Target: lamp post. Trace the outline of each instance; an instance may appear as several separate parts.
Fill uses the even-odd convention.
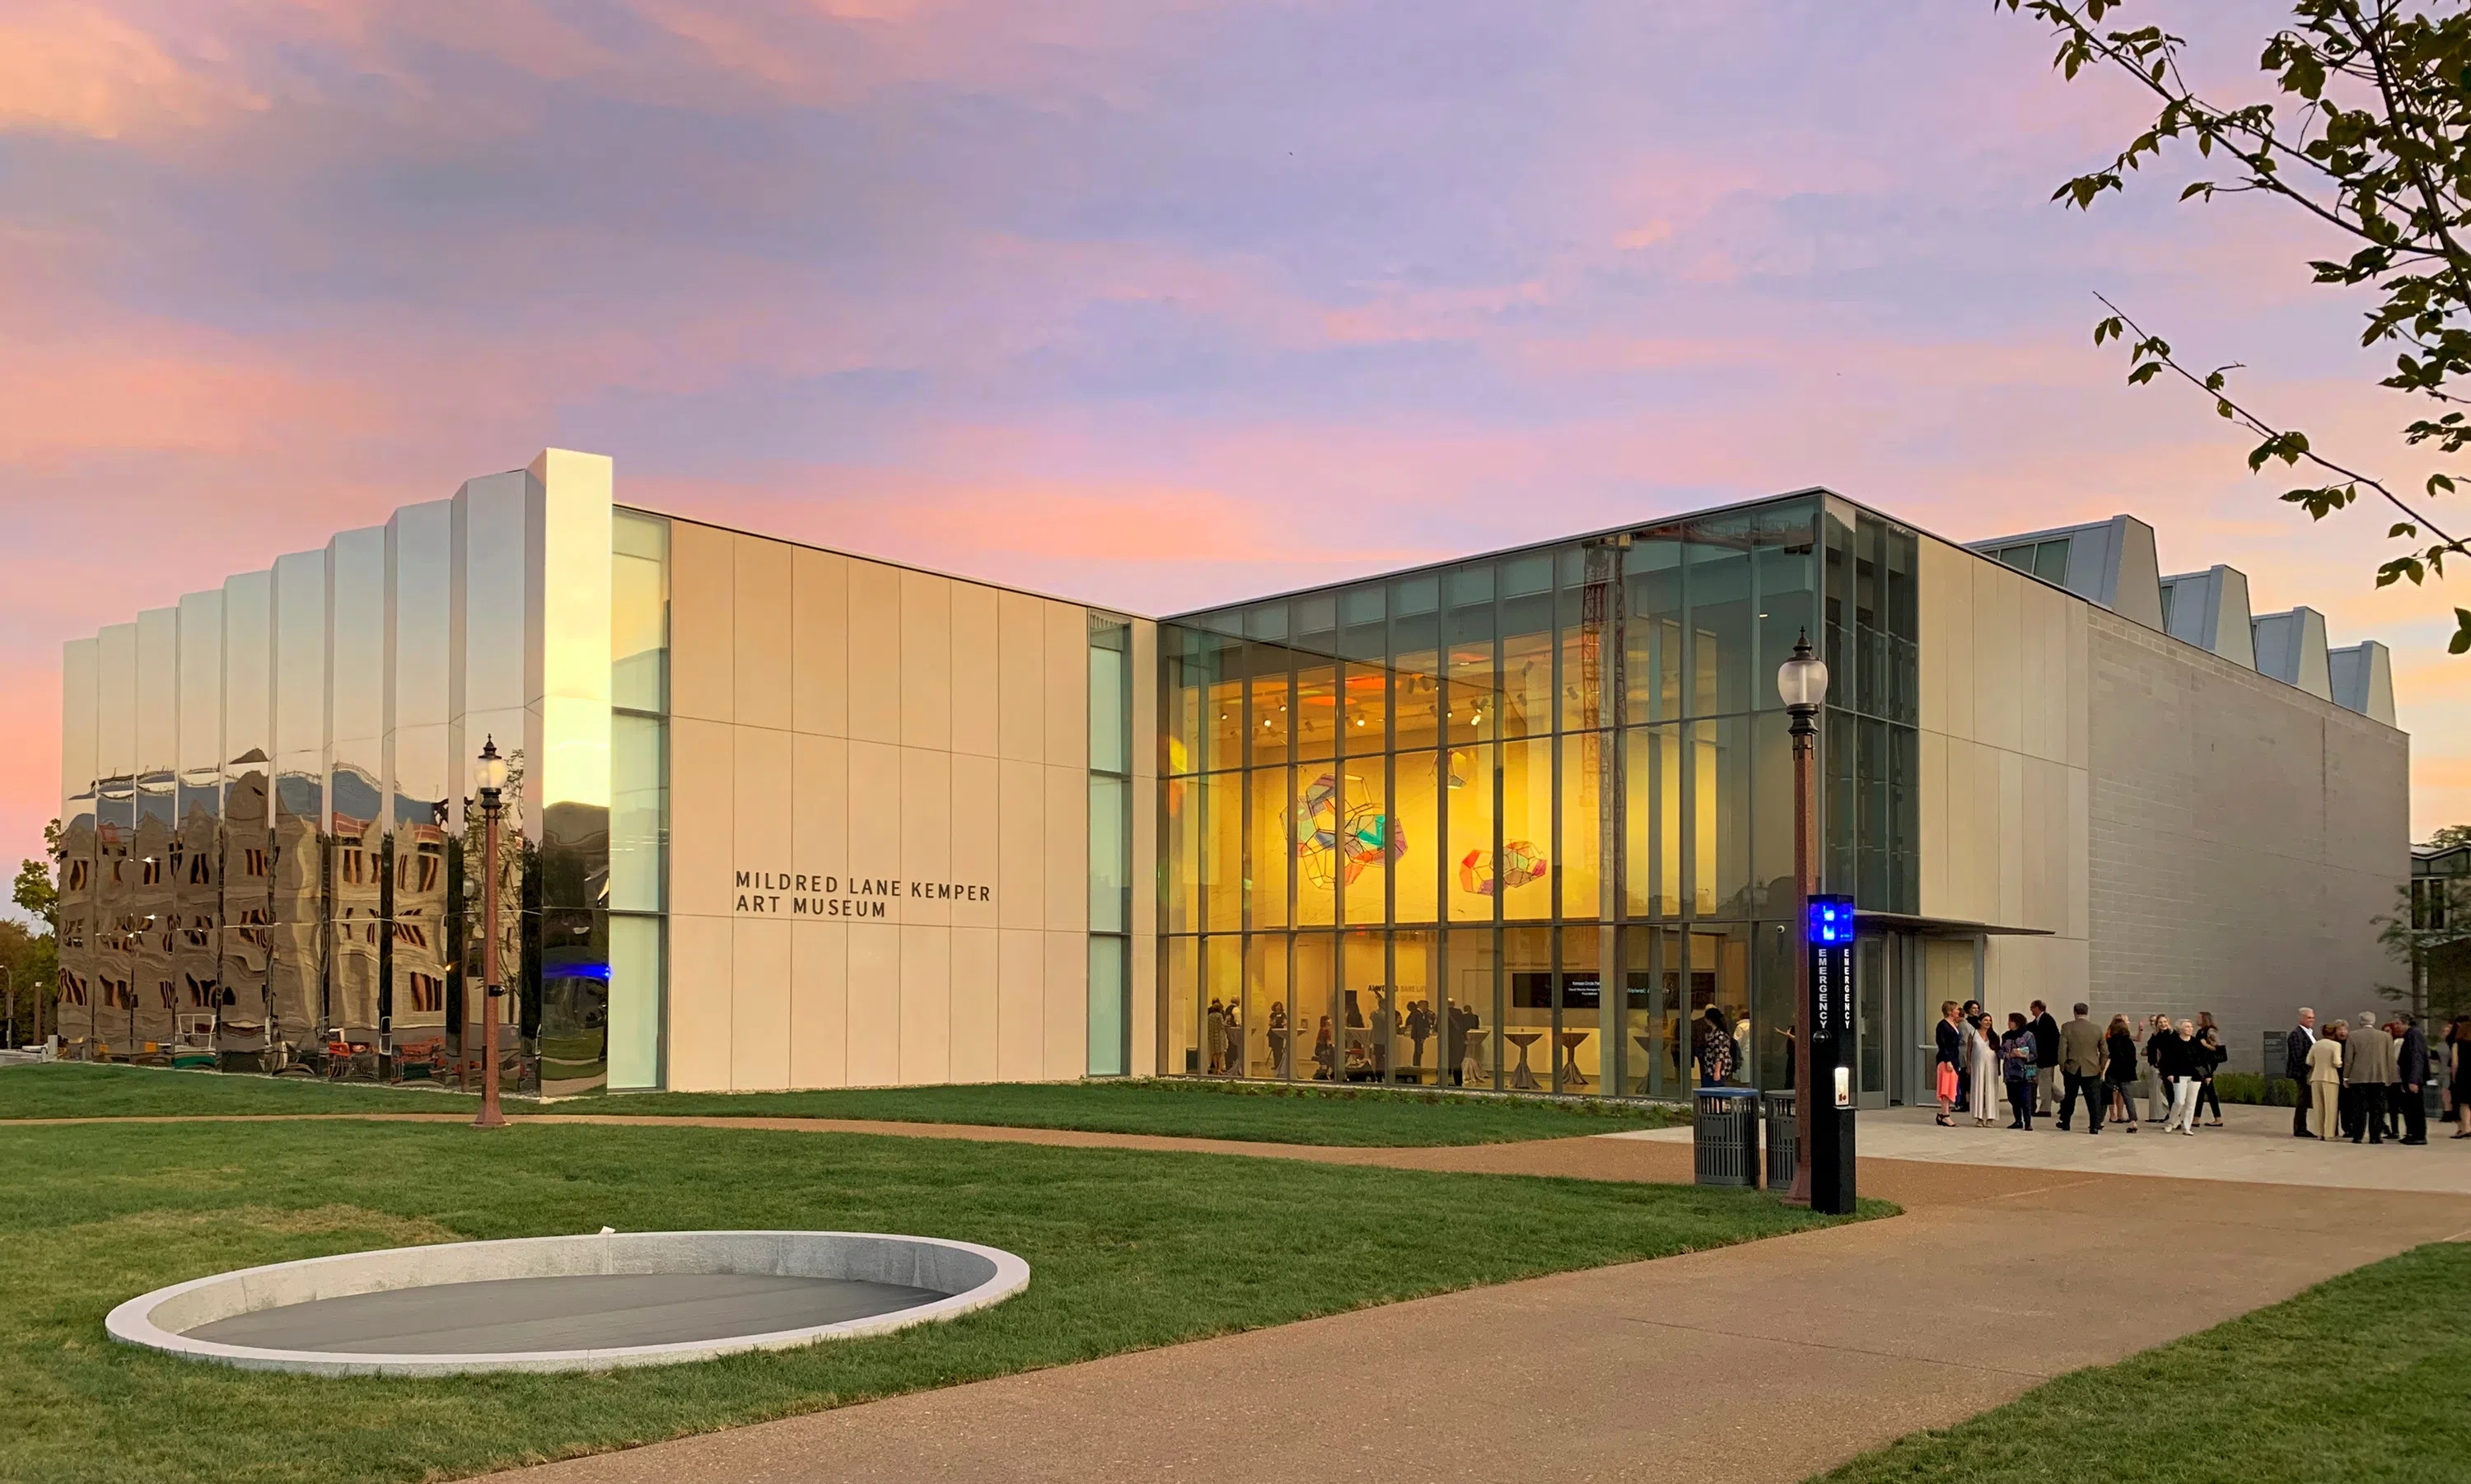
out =
[[[506,760],[496,751],[493,735],[488,737],[476,764],[476,789],[483,820],[482,894],[484,988],[482,1020],[482,1106],[472,1125],[479,1128],[504,1127],[506,1122],[500,1106],[500,1060],[498,1052],[498,1001],[503,993],[500,970],[500,885],[498,878],[498,834],[507,771]]]
[[[1827,690],[1826,666],[1812,653],[1805,628],[1777,673],[1778,693],[1788,711],[1794,772],[1794,838],[1795,921],[1798,932],[1807,931],[1809,902],[1815,886],[1815,837],[1814,773],[1815,719]],[[1795,955],[1795,1074],[1796,1163],[1787,1204],[1805,1207],[1810,1205],[1813,1099],[1817,1093],[1813,1049],[1815,1015],[1809,951],[1797,940]]]

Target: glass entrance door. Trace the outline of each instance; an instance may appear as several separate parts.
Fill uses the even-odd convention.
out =
[[[1855,1042],[1851,1058],[1857,1106],[1869,1110],[1912,1102],[1910,1061],[1899,1049],[1914,1032],[1903,1024],[1910,1019],[1914,1000],[1906,981],[1916,958],[1912,935],[1900,932],[1875,932],[1863,934],[1856,943],[1854,1001]]]

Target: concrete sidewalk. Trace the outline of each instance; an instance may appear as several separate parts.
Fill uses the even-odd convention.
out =
[[[1905,1201],[1906,1216],[1700,1254],[1486,1288],[539,1467],[498,1477],[532,1484],[772,1484],[830,1480],[1552,1480],[1722,1478],[1785,1484],[1916,1428],[1953,1424],[2068,1369],[2112,1360],[2286,1297],[2319,1280],[2430,1239],[2471,1237],[2471,1198],[1866,1161],[1865,1191]],[[1546,1165],[1655,1160],[1687,1150],[1641,1141],[1595,1139],[1471,1149],[1342,1151],[1442,1168],[1523,1151]]]
[[[2452,1126],[2432,1124],[2431,1142],[2424,1147],[2296,1139],[2291,1135],[2291,1109],[2227,1105],[2223,1128],[2200,1127],[2193,1135],[2164,1134],[2156,1123],[2145,1122],[2137,1133],[2110,1124],[2098,1136],[2087,1136],[2082,1118],[2073,1132],[2059,1132],[2050,1119],[2037,1119],[2032,1132],[1994,1127],[1937,1127],[1930,1108],[1864,1112],[1858,1121],[1861,1153],[1884,1160],[2330,1188],[2471,1195],[2471,1142],[2451,1142]],[[1598,1136],[1609,1139],[1689,1145],[1691,1130],[1681,1128]]]

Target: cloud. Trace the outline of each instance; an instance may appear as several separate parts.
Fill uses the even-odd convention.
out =
[[[2305,284],[2313,233],[2251,202],[2177,207],[2167,179],[2083,215],[2048,204],[2052,185],[2119,147],[2139,106],[2124,89],[2054,80],[2043,36],[2012,16],[1776,0],[1665,8],[1588,0],[1504,8],[1444,0],[114,0],[21,8],[0,24],[0,321],[1,679],[40,701],[62,640],[561,443],[616,455],[624,500],[1155,613],[1824,483],[1960,539],[2134,509],[2154,523],[2173,570],[2224,560],[2248,571],[2259,606],[2318,605],[2337,635],[2392,641],[2425,827],[2471,812],[2471,667],[2436,654],[2454,596],[2369,585],[2387,518],[2365,509],[2314,526],[2242,463],[2245,442],[2191,395],[2125,388],[2117,355],[2086,343],[2100,288],[2206,358],[2243,361],[2257,403],[2401,481],[2421,477],[2342,296]],[[24,707],[0,734],[0,855],[50,814],[49,718]]]

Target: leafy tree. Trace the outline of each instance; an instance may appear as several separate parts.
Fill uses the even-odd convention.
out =
[[[2222,172],[2185,186],[2181,200],[2245,193],[2273,199],[2350,239],[2350,257],[2311,262],[2317,282],[2371,293],[2361,343],[2396,347],[2395,370],[2378,384],[2413,399],[2418,412],[2401,431],[2406,443],[2454,457],[2471,442],[2470,392],[2455,389],[2471,371],[2471,16],[2459,3],[2407,10],[2396,0],[2294,0],[2291,24],[2266,39],[2258,59],[2268,96],[2232,104],[2198,95],[2179,65],[2186,41],[2158,26],[2106,26],[2127,8],[2122,0],[1992,0],[2050,24],[2059,43],[2054,65],[2070,81],[2089,67],[2129,77],[2153,100],[2155,116],[2106,166],[2064,182],[2052,199],[2086,210],[2177,143]],[[2384,481],[2318,451],[2302,429],[2270,418],[2230,392],[2231,365],[2200,372],[2185,365],[2167,342],[2105,297],[2094,342],[2118,341],[2129,353],[2130,383],[2142,386],[2166,373],[2211,397],[2217,413],[2259,439],[2247,456],[2251,473],[2276,460],[2317,482],[2282,494],[2319,520],[2371,494],[2400,513],[2389,537],[2411,545],[2378,569],[2377,585],[2441,577],[2448,556],[2471,559],[2471,547]],[[2451,653],[2471,652],[2471,608],[2457,608]],[[2428,499],[2455,492],[2457,476],[2437,471],[2425,482]]]
[[[2406,884],[2400,890],[2395,913],[2375,919],[2380,942],[2390,957],[2405,968],[2412,984],[2425,988],[2424,1013],[2440,1021],[2471,1013],[2471,878],[2449,878]],[[2417,998],[2412,987],[2379,986],[2382,994],[2408,1006]]]
[[[2471,825],[2459,824],[2441,827],[2433,834],[2429,842],[2431,848],[2443,849],[2471,842]]]
[[[45,825],[45,858],[23,860],[12,884],[12,898],[16,906],[45,925],[47,932],[56,932],[58,926],[58,890],[53,864],[61,855],[60,823],[56,817]]]

